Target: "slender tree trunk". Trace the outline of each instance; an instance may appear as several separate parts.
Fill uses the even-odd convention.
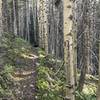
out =
[[[2,0],[2,23],[3,27],[1,28],[3,28],[3,32],[9,32],[9,16],[8,5],[7,0]]]
[[[100,100],[100,42],[99,44],[99,79],[97,92],[97,100]],[[99,41],[100,39],[100,33],[99,35]]]
[[[99,69],[98,67],[99,71],[98,69],[99,77],[98,85],[97,92],[97,100],[100,100],[100,11],[99,13],[100,9],[100,0],[98,2],[97,9],[97,13],[96,14],[97,18],[96,16],[97,20],[97,23],[96,28],[97,26],[98,38],[99,36],[98,40],[99,40],[98,42],[99,46],[98,44],[99,48]]]
[[[12,3],[13,5],[13,9],[12,7],[13,11],[13,31],[16,36],[17,34],[17,23],[16,14],[16,10],[15,3],[16,5],[15,0],[11,1],[14,3]]]
[[[44,4],[43,7],[44,5],[43,9],[44,7],[43,13],[44,11],[44,22],[43,20],[44,24],[44,40],[45,44],[44,42],[45,48],[45,52],[48,53],[48,25],[47,12],[48,6],[47,8],[48,4],[47,6],[48,1],[46,0],[44,0]]]
[[[88,42],[89,34],[89,22],[87,13],[88,9],[88,0],[83,0],[82,2],[83,6],[82,4],[83,7],[82,12],[83,10],[82,23],[82,32],[83,30],[82,35],[82,56],[83,58],[82,63],[83,65],[81,69],[81,73],[79,81],[78,90],[81,91],[83,90],[84,83],[86,74],[89,64],[89,59],[90,61],[89,56],[89,46],[88,48],[89,44]]]
[[[48,5],[48,1],[46,0],[39,0],[37,4],[38,4],[38,19],[39,23],[38,21],[39,25],[39,43],[40,47],[43,47],[41,48],[45,49],[46,53],[48,53],[48,22],[47,15]]]
[[[66,100],[75,100],[75,97],[74,92],[75,90],[74,91],[75,87],[74,70],[74,66],[73,62],[74,58],[73,60],[74,56],[72,55],[74,55],[73,42],[73,37],[72,28],[73,24],[72,17],[73,17],[72,12],[73,2],[69,0],[64,0],[63,2],[64,6],[63,4],[64,8],[64,10],[63,15],[64,13],[63,17],[64,15],[64,58],[65,62],[66,76],[66,81],[67,79],[66,84]],[[70,5],[70,9],[69,7]]]
[[[78,68],[77,63],[77,43],[78,45],[77,41],[78,43],[77,38],[77,29],[76,22],[77,24],[76,19],[77,15],[76,10],[77,2],[76,1],[74,2],[73,11],[74,18],[73,23],[73,40],[74,44],[73,42],[74,55],[74,63],[73,61],[74,65],[74,68],[75,66],[74,71],[75,83],[75,87],[77,84],[77,66]]]
[[[19,10],[18,6],[19,8],[18,4],[19,0],[15,0],[14,4],[15,2],[15,10],[16,14],[15,12],[16,16],[16,23],[17,31],[17,35],[19,35],[19,17],[18,8]]]
[[[0,0],[0,38],[2,34],[2,0]]]
[[[43,1],[42,0],[38,0],[37,3],[38,8],[37,6],[38,12],[38,17],[39,29],[39,46],[42,48],[44,48],[43,41],[43,9],[42,4],[43,6]]]
[[[34,0],[33,3],[33,24],[34,30],[33,29],[34,32],[33,38],[34,37],[33,43],[34,41],[33,45],[35,46],[39,46],[39,22],[38,24],[39,20],[40,15],[39,17],[38,15],[39,11],[38,13],[38,8],[39,4],[38,6],[38,0]]]

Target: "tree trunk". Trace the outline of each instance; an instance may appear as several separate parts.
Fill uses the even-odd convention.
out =
[[[13,5],[13,9],[12,7],[13,11],[13,31],[16,36],[17,34],[17,25],[16,12],[16,1],[15,3],[16,0],[11,1],[14,3],[12,3]]]
[[[90,61],[89,56],[89,49],[90,51],[89,44],[89,21],[87,13],[88,13],[88,0],[83,0],[82,2],[83,6],[82,4],[83,7],[82,12],[83,10],[82,23],[82,28],[81,26],[82,32],[82,41],[81,39],[82,43],[82,57],[83,57],[82,61],[82,65],[83,65],[81,69],[81,73],[79,81],[78,90],[81,91],[83,90],[84,83],[86,74],[89,64],[89,59]]]
[[[0,38],[2,34],[2,0],[0,0]]]
[[[100,42],[99,44],[99,79],[97,92],[97,100],[100,100]],[[99,35],[99,41],[100,39],[100,33]]]
[[[78,43],[77,38],[77,25],[76,27],[77,21],[75,20],[77,20],[76,16],[77,17],[76,7],[77,5],[77,1],[74,2],[73,10],[73,14],[74,18],[73,23],[73,40],[74,44],[73,42],[74,55],[74,63],[73,61],[74,65],[74,68],[75,66],[74,70],[75,84],[76,87],[77,85],[77,66],[78,68],[77,63],[77,43],[78,45],[77,41]]]
[[[73,6],[73,2],[69,0],[64,1],[66,0],[63,1],[64,6],[63,4],[64,8],[63,16],[64,18],[64,58],[65,62],[66,76],[66,81],[67,79],[66,84],[66,100],[75,100],[75,96],[74,94],[75,90],[75,86],[74,71],[74,66],[73,59],[74,61],[73,57],[74,58],[73,54],[74,56],[73,41],[73,36],[72,29],[73,23],[72,18],[73,20],[72,10]]]
[[[100,1],[98,1],[97,10],[97,14],[96,12],[97,16],[97,23],[96,28],[97,26],[98,38],[99,36],[98,40],[99,40],[98,42],[99,46],[98,44],[99,48],[99,69],[98,67],[99,71],[98,69],[99,77],[99,79],[97,91],[97,100],[100,100],[100,21],[99,22],[100,18],[100,11],[99,13],[100,9]]]
[[[48,6],[47,8],[48,4],[47,6],[48,1],[46,0],[44,0],[44,5],[43,6],[44,10],[43,8],[44,18],[44,22],[43,20],[44,26],[44,42],[45,48],[45,52],[48,53],[48,25],[47,12]]]
[[[9,32],[9,16],[8,5],[7,0],[2,0],[2,23],[3,27],[1,28],[3,28],[3,32]]]

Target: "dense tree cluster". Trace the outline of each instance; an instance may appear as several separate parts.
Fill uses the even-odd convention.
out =
[[[65,100],[75,100],[75,92],[76,90],[80,92],[82,92],[85,83],[86,75],[94,75],[95,77],[99,75],[99,82],[97,95],[97,99],[99,100],[100,98],[99,91],[100,93],[100,70],[99,72],[100,63],[99,65],[100,59],[100,47],[99,43],[100,39],[99,40],[100,24],[100,1],[98,0],[0,0],[0,38],[2,38],[3,34],[7,33],[11,34],[12,32],[16,36],[20,37],[26,40],[30,43],[35,47],[38,47],[43,48],[47,56],[49,54],[55,56],[56,60],[58,59],[64,61],[65,74],[66,80],[66,93]]]

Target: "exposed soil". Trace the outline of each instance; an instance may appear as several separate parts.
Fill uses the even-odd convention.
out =
[[[13,90],[14,94],[13,95],[13,99],[16,100],[35,100],[35,95],[34,97],[35,91],[35,82],[36,74],[35,72],[36,64],[38,56],[34,55],[35,54],[31,54],[29,55],[25,55],[22,57],[18,59],[17,64],[19,63],[19,65],[24,66],[20,68],[16,68],[14,72],[11,76],[12,79],[14,80],[15,84],[12,90]]]

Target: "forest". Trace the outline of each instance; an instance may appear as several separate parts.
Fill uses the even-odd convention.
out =
[[[0,0],[0,100],[100,100],[100,32],[100,0]]]

